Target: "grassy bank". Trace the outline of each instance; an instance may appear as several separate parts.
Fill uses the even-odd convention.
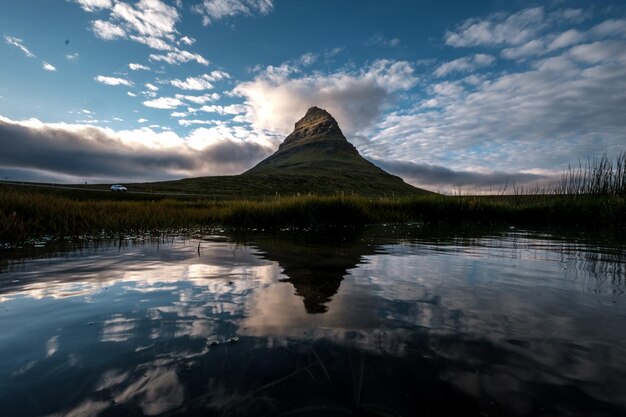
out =
[[[238,227],[255,227],[274,228],[296,226],[308,226],[427,221],[466,222],[503,222],[521,224],[552,224],[625,225],[626,205],[623,195],[529,195],[507,196],[451,196],[431,195],[401,198],[370,198],[358,196],[297,196],[250,200],[144,199],[137,199],[130,196],[107,194],[101,197],[96,193],[87,198],[80,193],[56,192],[1,186],[0,191],[0,242],[17,242],[46,235],[65,236],[112,234],[169,229],[183,229],[219,225]]]

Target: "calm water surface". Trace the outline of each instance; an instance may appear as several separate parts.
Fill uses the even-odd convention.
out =
[[[420,416],[626,416],[626,248],[618,233],[600,234],[524,231],[515,229],[447,230],[417,225],[412,227],[239,234],[229,233],[197,237],[137,238],[20,252],[0,251],[0,416],[236,416],[275,415],[304,416],[327,415]]]

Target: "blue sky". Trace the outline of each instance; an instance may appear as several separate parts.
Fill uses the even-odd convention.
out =
[[[245,0],[32,0],[0,4],[0,147],[0,175],[11,179],[69,181],[132,181],[241,173],[273,152],[310,105],[324,107],[336,117],[347,136],[367,158],[412,183],[432,189],[457,187],[496,187],[508,179],[521,183],[547,182],[571,163],[608,152],[610,156],[626,149],[626,5],[620,2],[543,1],[477,1],[421,2]]]

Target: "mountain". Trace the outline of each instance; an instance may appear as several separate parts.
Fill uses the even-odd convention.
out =
[[[136,185],[144,189],[156,189],[164,191],[195,192],[214,195],[218,197],[248,197],[301,194],[308,193],[330,195],[341,193],[374,196],[395,196],[425,194],[430,192],[406,184],[401,178],[390,174],[363,158],[352,144],[345,137],[335,119],[326,111],[317,107],[311,107],[295,125],[294,131],[285,139],[276,152],[241,175],[191,178],[182,180]]]

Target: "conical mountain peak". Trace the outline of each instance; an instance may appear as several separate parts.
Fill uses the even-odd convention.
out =
[[[294,130],[285,140],[280,146],[280,150],[296,145],[324,140],[340,140],[347,141],[340,128],[336,120],[326,110],[316,107],[310,107],[303,118],[296,122]]]
[[[268,190],[271,195],[289,190],[295,190],[299,193],[334,194],[338,192],[347,192],[368,195],[412,195],[425,192],[407,184],[400,178],[386,172],[361,156],[357,150],[344,136],[336,120],[325,110],[318,107],[311,107],[302,118],[295,123],[294,131],[284,140],[277,151],[240,176],[242,180],[253,183]]]

